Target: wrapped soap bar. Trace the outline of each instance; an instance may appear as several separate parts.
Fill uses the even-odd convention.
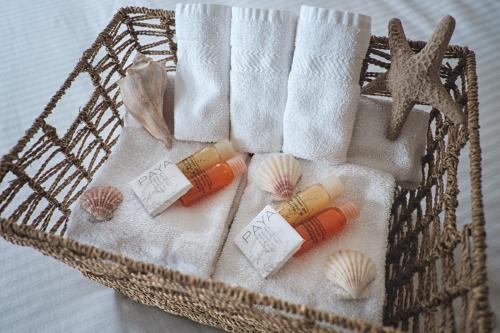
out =
[[[266,278],[280,269],[293,255],[301,246],[304,240],[296,230],[271,206],[267,205],[240,233],[235,239],[235,243],[242,252],[262,277]]]
[[[170,206],[193,187],[191,183],[175,164],[166,158],[161,160],[149,169],[144,172],[130,183],[133,190],[150,215],[155,216],[162,212]]]

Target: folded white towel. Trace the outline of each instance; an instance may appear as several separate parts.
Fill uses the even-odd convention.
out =
[[[345,163],[358,105],[360,93],[359,78],[363,60],[367,50],[371,33],[371,18],[364,15],[306,6],[302,6],[297,29],[296,44],[288,87],[288,97],[284,117],[284,138],[283,151],[305,159],[329,161],[335,163]]]
[[[214,279],[276,297],[295,303],[306,304],[322,310],[331,311],[337,314],[381,324],[382,320],[383,307],[385,296],[385,264],[388,229],[388,221],[393,198],[394,178],[389,174],[362,166],[347,164],[339,166],[333,166],[323,162],[300,161],[303,168],[303,178],[299,184],[302,188],[315,183],[332,173],[338,175],[344,183],[346,191],[333,203],[337,205],[349,200],[358,202],[360,209],[360,218],[349,225],[338,235],[297,258],[293,257],[274,275],[265,279],[261,277],[234,243],[234,239],[241,231],[272,199],[272,195],[259,189],[256,180],[256,172],[260,163],[265,159],[266,155],[258,155],[253,157],[249,167],[248,184],[242,197],[240,205],[215,270]],[[370,288],[370,296],[367,300],[351,301],[342,301],[335,297],[329,281],[324,276],[325,259],[333,252],[341,249],[351,249],[360,251],[371,257],[377,268],[377,275]]]
[[[232,203],[238,201],[240,179],[236,179],[232,184],[218,192],[187,208],[177,203],[154,218],[149,215],[128,184],[139,175],[162,158],[169,157],[173,161],[177,161],[202,148],[204,144],[174,141],[172,150],[166,150],[160,142],[155,139],[129,117],[117,144],[108,162],[100,170],[89,187],[101,185],[109,185],[117,187],[122,191],[124,198],[122,203],[114,213],[114,217],[109,221],[97,223],[89,223],[86,218],[87,214],[82,210],[78,202],[73,205],[66,236],[73,239],[138,260],[166,267],[205,278],[213,274],[214,264],[226,235],[228,224],[232,219],[235,208]]]
[[[238,150],[255,153],[260,152],[279,152],[282,147],[282,137],[283,115],[285,108],[287,92],[288,76],[290,69],[296,25],[296,15],[292,12],[269,9],[232,8],[231,37],[230,107],[231,121],[231,140]]]
[[[392,105],[391,101],[361,96],[359,107],[352,138],[348,153],[348,162],[363,165],[391,173],[401,186],[412,189],[416,188],[422,180],[422,174],[421,159],[425,152],[429,114],[421,110],[415,109],[410,113],[398,139],[392,142],[386,138],[386,130],[390,120],[390,113]]]
[[[175,90],[175,128],[174,135],[177,139],[184,140],[207,142],[214,142],[229,138],[229,85],[231,8],[219,5],[199,4],[176,4],[177,72]]]

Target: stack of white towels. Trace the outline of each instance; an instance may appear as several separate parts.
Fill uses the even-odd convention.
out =
[[[251,153],[266,153],[283,151],[304,159],[334,163],[354,163],[376,168],[394,175],[399,185],[415,189],[422,179],[420,160],[425,153],[426,133],[428,122],[428,114],[417,110],[412,112],[398,140],[392,142],[384,138],[391,106],[390,102],[368,97],[361,97],[359,79],[363,60],[367,51],[371,34],[371,17],[364,15],[302,5],[299,16],[292,12],[268,9],[234,8],[218,5],[196,4],[179,4],[176,8],[176,25],[178,40],[178,60],[175,87],[175,138],[182,140],[212,142],[226,138],[231,140],[238,150]]]
[[[385,256],[389,218],[395,184],[415,188],[422,180],[420,159],[424,156],[429,118],[426,112],[416,110],[411,113],[398,140],[390,141],[384,137],[392,102],[360,95],[359,77],[371,34],[371,18],[364,15],[303,6],[298,14],[280,10],[240,8],[203,4],[179,4],[176,8],[176,26],[178,46],[178,62],[176,76],[171,76],[167,96],[168,119],[173,119],[176,140],[173,150],[167,151],[144,131],[128,123],[112,156],[92,185],[106,184],[117,186],[124,191],[124,202],[111,221],[97,225],[86,222],[79,207],[74,207],[66,236],[127,256],[202,277],[210,277],[295,302],[381,324],[384,298]],[[291,260],[278,273],[267,279],[261,279],[234,243],[234,237],[272,199],[256,185],[255,171],[267,154],[282,151],[299,157],[305,173],[298,187],[306,187],[326,175],[337,174],[345,183],[347,191],[335,204],[348,200],[362,202],[360,219],[335,238],[300,258]],[[175,205],[153,219],[147,215],[126,185],[135,176],[166,155],[177,161],[204,145],[198,142],[214,142],[229,138],[238,150],[255,154],[250,164],[247,187],[242,179],[189,209]],[[347,302],[335,299],[322,272],[325,259],[333,250],[348,248],[358,250],[371,256],[378,270],[369,300]]]

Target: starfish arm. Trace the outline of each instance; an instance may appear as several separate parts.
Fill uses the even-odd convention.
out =
[[[432,67],[434,71],[438,71],[450,40],[454,30],[455,26],[455,21],[452,16],[446,15],[440,22],[434,31],[432,37],[422,50],[416,55],[416,60],[424,63],[426,67]]]
[[[458,105],[451,97],[446,90],[442,84],[434,85],[429,87],[429,92],[422,96],[421,100],[431,105],[435,108],[443,113],[455,124],[460,124],[465,122],[465,115],[460,109]]]
[[[391,116],[389,126],[387,130],[387,138],[392,141],[396,140],[399,136],[402,128],[407,118],[415,103],[410,98],[401,96],[402,97],[394,96],[393,99],[393,103],[391,112]]]
[[[389,40],[389,45],[391,52],[392,58],[396,58],[400,55],[395,53],[399,52],[407,57],[412,56],[413,52],[410,47],[405,35],[405,33],[400,20],[396,18],[392,18],[389,22],[388,26]]]
[[[366,85],[362,87],[362,93],[365,94],[371,94],[379,92],[383,92],[388,90],[388,86],[387,81],[388,72],[386,72],[378,75],[374,80],[370,82]]]

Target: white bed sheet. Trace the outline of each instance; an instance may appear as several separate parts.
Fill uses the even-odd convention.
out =
[[[168,8],[173,8],[175,2],[166,0],[161,2],[117,0],[111,1],[50,1],[7,0],[1,2],[0,39],[2,47],[0,73],[0,154],[4,154],[26,130],[64,80],[82,53],[109,21],[118,8],[128,5]],[[215,330],[137,303],[83,277],[76,271],[31,249],[14,246],[0,238],[0,332],[7,332],[161,332],[207,332]],[[500,155],[500,114],[498,107],[500,84],[496,77],[500,72],[500,57],[498,51],[500,40],[498,20],[500,16],[500,2],[495,0],[470,2],[429,0],[401,2],[397,0],[371,1],[356,0],[348,1],[287,1],[283,0],[257,1],[220,1],[213,2],[235,5],[297,10],[302,3],[364,13],[373,16],[373,34],[387,35],[387,21],[392,17],[402,18],[408,36],[413,39],[426,40],[437,22],[445,14],[452,14],[457,20],[456,31],[452,39],[453,44],[467,45],[477,53],[480,93],[481,135],[483,154],[483,185],[487,223],[490,297],[493,309],[500,309],[500,222],[500,178],[498,174]],[[460,221],[469,217],[470,203],[467,164],[467,153],[464,153],[459,174],[461,192],[458,214]],[[74,113],[69,112],[53,119],[53,124],[67,124],[73,119]],[[78,106],[78,95],[73,100]],[[82,88],[82,99],[85,92]]]

